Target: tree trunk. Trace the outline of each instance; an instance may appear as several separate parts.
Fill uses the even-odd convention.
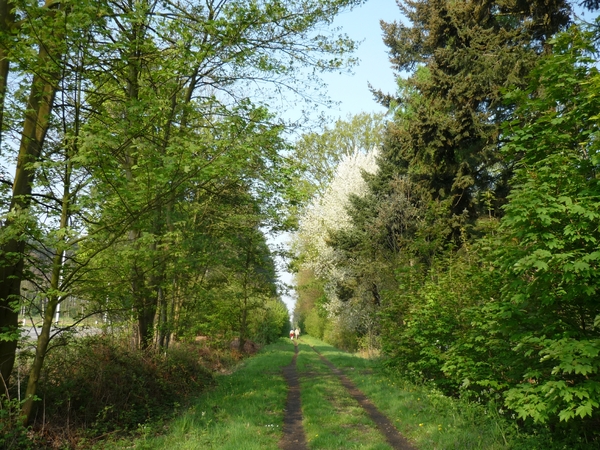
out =
[[[240,323],[239,340],[239,346],[238,344],[239,351],[243,353],[245,345],[247,338],[247,315],[248,311],[247,310],[246,299],[244,299],[244,306],[242,311]]]
[[[162,287],[158,286],[158,302],[159,306],[158,323],[158,348],[162,349],[166,349],[168,345],[167,337],[168,333],[168,321],[167,312],[168,312],[166,295],[165,297]]]
[[[28,423],[32,410],[34,401],[34,397],[37,391],[38,383],[50,340],[50,335],[54,314],[60,301],[60,296],[53,294],[48,299],[47,305],[45,309],[43,320],[42,329],[38,337],[35,356],[29,375],[24,404],[21,411],[21,416],[24,424]],[[51,287],[53,293],[58,287],[62,265],[62,261],[63,251],[58,251],[53,260],[53,266],[51,282]]]
[[[24,121],[9,211],[11,214],[3,225],[3,230],[20,226],[19,222],[30,206],[33,180],[35,176],[34,164],[39,158],[48,128],[53,102],[60,76],[60,70],[56,67],[53,71],[34,75]],[[20,299],[20,285],[23,275],[25,241],[23,240],[21,230],[8,232],[16,237],[8,239],[0,249],[0,326],[0,330],[17,333],[18,328],[18,314],[14,302]],[[8,340],[0,340],[0,376],[7,385],[14,363],[17,343],[15,338]],[[38,56],[39,67],[51,66],[60,59],[60,54],[51,54],[52,45],[40,45]],[[57,43],[61,37],[52,37]]]
[[[152,347],[153,337],[154,316],[156,312],[156,305],[151,302],[147,303],[147,299],[144,299],[146,303],[138,310],[138,318],[139,340],[139,347],[142,351]]]
[[[140,267],[136,265],[132,270],[132,291],[134,312],[137,323],[137,347],[142,350],[150,348],[153,342],[154,322],[154,318],[156,311],[156,300],[151,298],[150,290],[147,285],[145,275]],[[130,239],[134,245],[140,235],[134,232],[130,232]]]
[[[11,29],[14,25],[14,14],[12,11],[13,5],[9,4],[9,0],[0,0],[0,35],[2,38],[2,43],[0,46],[0,146],[2,142],[4,122],[3,123],[4,113],[5,99],[7,88],[7,81],[10,69],[9,59],[8,55],[9,49],[6,44],[10,42],[7,37],[11,31]]]
[[[182,305],[181,296],[179,285],[177,281],[177,276],[172,280],[173,286],[171,306],[171,316],[172,324],[170,332],[167,339],[168,342],[175,342],[178,337],[177,333],[179,328],[181,309]]]
[[[50,336],[54,315],[63,298],[59,292],[64,288],[61,285],[61,273],[63,270],[65,252],[64,247],[65,237],[62,237],[57,244],[57,249],[53,259],[52,272],[48,299],[44,314],[42,328],[37,343],[34,361],[29,374],[28,382],[25,397],[25,401],[21,411],[24,424],[28,423],[33,407],[34,397],[37,391],[38,384],[50,340]],[[70,182],[72,170],[72,164],[69,156],[67,154],[67,162],[65,172],[65,177],[61,211],[60,230],[66,230],[68,226],[70,205],[71,201],[70,188]],[[66,236],[66,232],[61,235]]]

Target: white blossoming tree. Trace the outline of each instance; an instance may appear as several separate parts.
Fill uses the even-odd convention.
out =
[[[342,255],[328,244],[330,233],[351,227],[351,223],[347,208],[352,195],[363,196],[367,191],[367,185],[363,177],[363,172],[374,174],[377,170],[377,149],[374,148],[366,153],[356,150],[351,154],[345,156],[338,165],[331,183],[327,187],[322,195],[315,197],[301,218],[299,229],[293,240],[293,247],[300,262],[300,267],[311,271],[323,284],[326,300],[323,306],[327,311],[329,318],[335,322],[342,321],[347,324],[353,322],[351,308],[341,302],[337,295],[337,288],[351,276],[351,269],[344,265]]]

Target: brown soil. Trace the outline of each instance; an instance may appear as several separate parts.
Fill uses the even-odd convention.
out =
[[[349,378],[348,378],[328,360],[315,349],[311,346],[312,349],[318,354],[320,358],[332,371],[340,380],[342,384],[348,391],[351,395],[367,413],[372,420],[385,437],[388,443],[393,449],[400,450],[415,450],[413,446],[409,443],[407,439],[402,436],[387,417],[377,409],[375,405],[359,390],[356,387]]]
[[[297,370],[296,369],[296,360],[298,352],[298,346],[296,341],[294,341],[295,351],[291,364],[283,368],[283,373],[288,385],[288,393],[284,420],[283,431],[284,435],[279,443],[279,448],[286,450],[308,450],[302,422],[302,418],[300,392],[300,388]]]

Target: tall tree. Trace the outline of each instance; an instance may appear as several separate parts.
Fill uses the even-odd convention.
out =
[[[5,100],[7,91],[9,72],[10,74],[10,53],[11,47],[10,43],[12,42],[11,36],[15,27],[14,20],[14,5],[8,0],[1,0],[0,3],[0,146],[3,141],[4,118]]]
[[[6,384],[12,371],[17,342],[15,333],[18,327],[18,319],[15,306],[20,300],[20,286],[23,275],[25,240],[23,234],[28,222],[33,219],[29,215],[32,189],[36,171],[35,165],[40,157],[50,123],[54,98],[62,75],[62,59],[65,52],[65,33],[68,7],[64,7],[59,1],[48,0],[42,7],[35,6],[23,12],[30,20],[21,22],[28,24],[24,33],[25,39],[31,42],[32,48],[38,47],[37,56],[33,61],[28,61],[27,69],[32,78],[28,99],[26,104],[11,198],[7,217],[2,225],[0,247],[0,331],[8,333],[0,342],[0,374]],[[0,74],[5,83],[8,76],[8,65],[5,73]],[[10,14],[2,18],[5,25],[10,18]],[[3,38],[10,42],[8,34],[3,32]],[[10,5],[3,5],[7,13]],[[3,103],[6,93],[1,92]]]

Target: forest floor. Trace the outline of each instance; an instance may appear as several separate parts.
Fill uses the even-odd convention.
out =
[[[140,425],[139,436],[135,441],[104,442],[100,448],[161,449],[217,449],[221,450],[288,449],[368,449],[373,450],[396,449],[496,449],[513,448],[507,441],[507,422],[490,408],[450,399],[430,388],[406,383],[386,372],[377,362],[343,352],[307,335],[294,342],[286,338],[266,347],[257,355],[243,361],[231,374],[219,376],[215,387],[203,393],[172,422],[160,425]]]

